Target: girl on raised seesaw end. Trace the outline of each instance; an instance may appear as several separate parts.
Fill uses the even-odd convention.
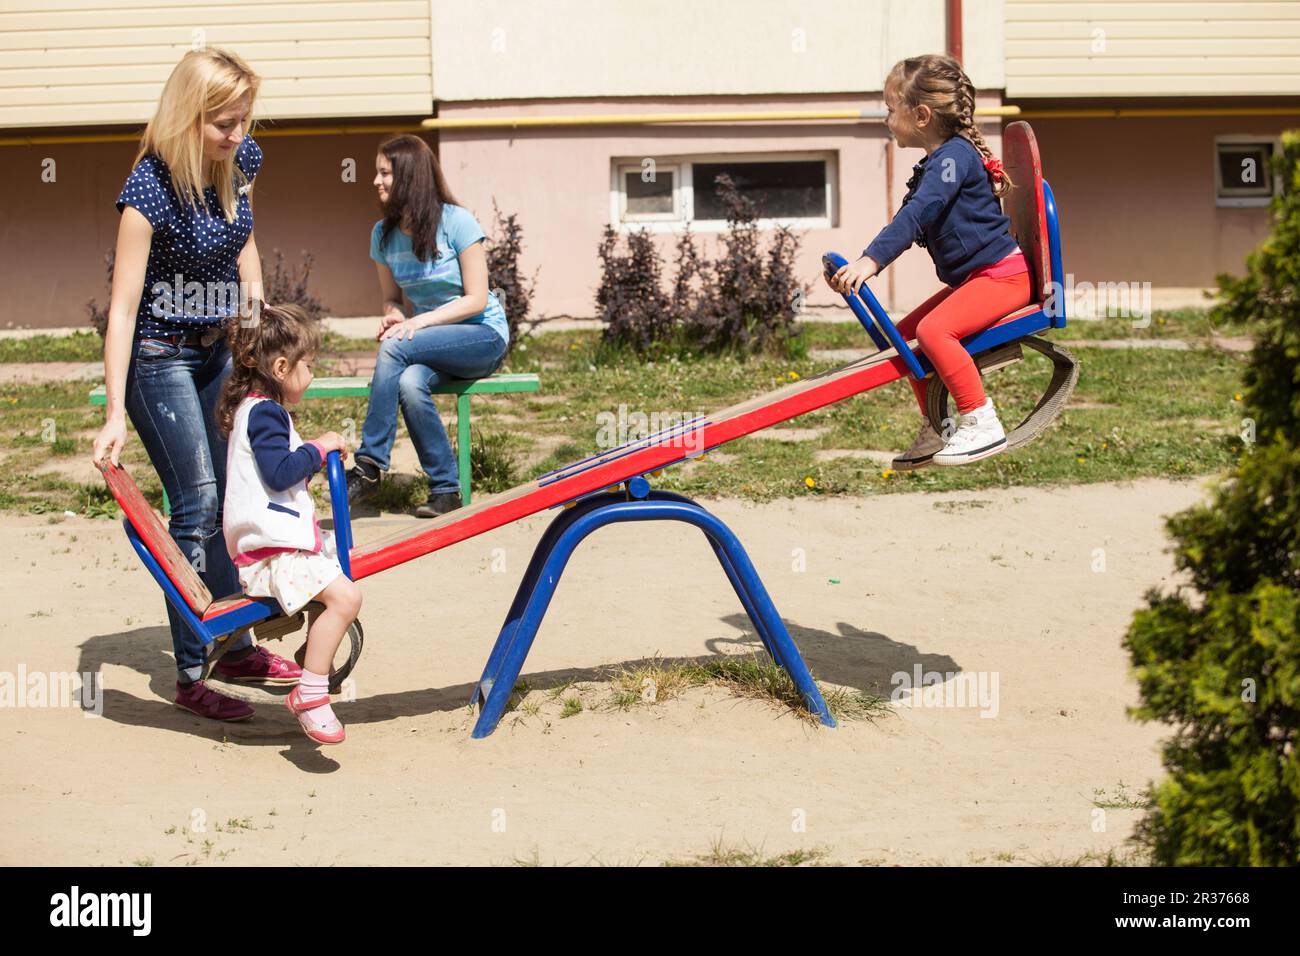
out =
[[[989,327],[1032,299],[1029,268],[997,200],[1012,185],[984,141],[974,121],[975,89],[957,61],[947,56],[928,55],[902,60],[890,71],[884,86],[888,128],[900,147],[923,148],[928,155],[916,164],[897,215],[868,246],[860,259],[843,267],[827,283],[838,292],[854,292],[915,242],[927,249],[945,286],[897,324],[904,339],[915,338],[955,401],[961,420],[947,441],[934,430],[925,414],[925,381],[910,381],[922,410],[923,425],[911,447],[893,460],[895,470],[912,470],[931,464],[959,466],[1006,450],[1006,435],[969,354],[960,339]]]
[[[325,745],[343,742],[346,732],[330,706],[328,684],[333,659],[345,633],[360,611],[361,591],[341,570],[333,534],[320,530],[308,484],[332,450],[347,456],[344,438],[332,431],[303,443],[283,405],[297,405],[313,378],[311,366],[321,343],[319,326],[297,305],[261,305],[260,314],[243,325],[233,321],[229,329],[233,366],[217,405],[217,423],[228,442],[223,526],[226,544],[246,595],[276,598],[286,615],[293,614],[315,599],[325,608],[309,625],[301,679],[288,696],[287,705],[309,738]]]

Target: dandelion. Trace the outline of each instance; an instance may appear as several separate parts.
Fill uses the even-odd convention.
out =
[[[1234,401],[1241,402],[1243,397],[1241,392],[1239,392],[1234,394]]]
[[[887,468],[881,471],[881,477],[887,479],[891,477],[895,474],[895,470],[891,468]]]
[[[804,483],[807,488],[811,489],[816,487],[816,482],[814,478],[810,476],[805,476]]]
[[[1082,464],[1086,462],[1086,458],[1083,456],[1076,456],[1076,462]]]
[[[799,380],[800,376],[798,372],[792,370],[787,373],[787,375],[790,381],[794,381]]]

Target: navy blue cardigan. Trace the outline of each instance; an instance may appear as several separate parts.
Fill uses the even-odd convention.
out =
[[[1010,221],[1003,213],[978,150],[965,137],[953,136],[914,166],[914,172],[898,213],[863,252],[884,268],[915,242],[928,250],[935,264],[938,279],[956,288],[971,272],[1004,259],[1018,246],[1010,231]]]

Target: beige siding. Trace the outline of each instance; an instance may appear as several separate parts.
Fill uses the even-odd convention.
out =
[[[1300,95],[1300,1],[1238,0],[1234,2],[1185,2],[1178,0],[1147,2],[1043,2],[1039,0],[1005,0],[1006,89],[1008,97],[1268,95]]]
[[[714,96],[878,92],[889,67],[901,57],[945,50],[945,3],[941,0],[659,0],[651,4],[629,0],[478,0],[472,3],[435,0],[433,9],[434,93],[439,101],[458,102],[609,97]],[[967,69],[978,88],[1002,88],[1002,0],[966,0],[963,20]]]
[[[227,0],[221,3],[169,0],[166,5],[138,0],[5,0],[0,3],[0,127],[61,126],[147,122],[164,82],[180,56],[199,43],[230,49],[246,59],[263,78],[257,113],[262,118],[352,117],[394,115],[428,115],[431,110],[430,0],[373,0],[369,2],[312,2],[308,0]]]

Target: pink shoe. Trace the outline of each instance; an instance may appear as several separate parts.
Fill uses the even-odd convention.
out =
[[[223,680],[240,683],[284,685],[296,683],[302,676],[301,668],[293,662],[270,652],[263,645],[258,645],[244,658],[234,661],[224,658],[218,661],[213,670],[213,675]]]
[[[329,725],[323,728],[316,726],[308,716],[311,711],[331,702],[330,697],[326,695],[303,701],[300,695],[301,687],[295,687],[286,697],[286,705],[291,713],[295,715],[300,725],[309,738],[321,744],[338,744],[345,740],[345,731],[343,725],[336,719]]]
[[[174,702],[177,707],[206,718],[221,721],[232,721],[245,720],[253,716],[254,710],[248,703],[225,696],[207,687],[204,681],[198,680],[187,686],[177,683],[177,694]]]

